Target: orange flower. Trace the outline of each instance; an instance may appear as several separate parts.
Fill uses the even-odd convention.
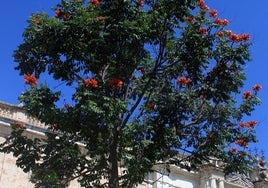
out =
[[[209,9],[208,5],[203,5],[199,7],[203,10],[209,10]]]
[[[147,107],[150,109],[155,109],[156,105],[154,102],[151,102],[147,104]]]
[[[250,35],[245,33],[240,35],[241,39],[241,40],[246,41],[250,39]]]
[[[205,3],[205,1],[203,0],[198,0],[199,5],[204,5]]]
[[[245,99],[249,99],[251,96],[251,92],[249,91],[245,91],[243,94],[242,98]]]
[[[117,78],[114,78],[109,81],[109,86],[114,89],[115,88],[122,88],[123,86],[123,81]]]
[[[209,16],[215,18],[217,17],[217,10],[214,9],[209,11]]]
[[[191,80],[185,77],[181,77],[177,79],[176,82],[178,85],[184,85],[184,86],[189,84],[190,82],[191,84]]]
[[[147,73],[146,72],[146,68],[144,67],[139,68],[141,69],[137,69],[143,74]]]
[[[188,16],[187,18],[186,16],[186,21],[189,23],[191,23],[195,20],[194,17]]]
[[[25,83],[31,85],[32,86],[37,85],[37,79],[34,75],[30,74],[26,74],[25,76],[24,74],[24,79]]]
[[[254,128],[256,126],[257,122],[258,121],[249,121],[247,122],[241,122],[239,123],[239,127],[241,127]]]
[[[230,31],[229,31],[228,35],[229,33],[229,40],[232,42],[241,42],[246,41],[250,39],[250,35],[249,34],[245,34],[245,33],[238,35],[240,34],[235,34]]]
[[[213,22],[216,24],[218,24],[222,26],[226,26],[230,23],[229,22],[227,19],[222,19],[218,18]]]
[[[222,37],[224,36],[224,32],[220,31],[216,33],[217,36]]]
[[[105,24],[105,17],[101,16],[97,16],[96,18],[101,24]]]
[[[141,8],[144,7],[144,1],[143,0],[139,0],[138,4],[140,8],[141,6]]]
[[[231,148],[230,147],[229,152],[236,153],[237,152],[237,148]]]
[[[67,18],[67,15],[62,11],[60,10],[62,9],[59,9],[55,10],[55,16],[56,18],[65,19]]]
[[[93,88],[97,88],[98,86],[98,81],[94,79],[85,79],[84,82],[85,86],[89,89]]]
[[[254,92],[255,91],[260,91],[258,90],[262,89],[262,86],[259,84],[255,84],[253,87]]]
[[[236,144],[242,147],[247,147],[249,143],[246,141],[242,139],[237,139],[236,141],[235,139],[235,144]]]
[[[99,5],[100,1],[99,3],[99,0],[89,0],[89,3],[93,4],[95,7]]]
[[[201,9],[204,10],[209,10],[209,7],[206,5],[204,0],[199,0],[198,3]]]
[[[203,35],[207,34],[207,29],[202,27],[200,28],[199,28],[198,32]]]
[[[17,121],[13,121],[12,124],[15,128],[23,129],[24,127],[22,122]]]

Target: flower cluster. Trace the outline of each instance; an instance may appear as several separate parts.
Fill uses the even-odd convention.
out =
[[[248,41],[250,39],[250,35],[245,33],[241,34],[236,34],[229,30],[225,31],[220,31],[215,34],[219,37],[223,37],[225,36],[229,37],[229,41],[232,42],[239,42]]]
[[[240,34],[235,34],[230,31],[229,34],[229,40],[232,42],[237,42],[248,41],[250,39],[250,35],[245,33],[238,35]]]
[[[220,31],[215,34],[219,37],[221,37],[225,36],[225,33],[223,31]]]
[[[56,18],[65,19],[67,18],[67,16],[61,9],[57,9],[56,11],[55,9],[55,16]]]
[[[209,16],[213,18],[216,18],[217,16],[217,10],[213,9],[209,11]]]
[[[25,83],[30,85],[33,86],[37,85],[37,79],[34,75],[30,74],[26,74],[25,76],[24,74],[24,79]]]
[[[216,24],[223,26],[227,26],[229,23],[230,22],[226,19],[222,19],[218,18],[213,22]]]
[[[239,123],[239,127],[253,128],[256,126],[257,122],[258,121],[250,121],[246,122],[241,122]]]
[[[249,99],[251,96],[251,92],[249,91],[245,91],[243,94],[242,98],[245,99]]]
[[[142,74],[145,74],[146,72],[146,67],[142,67],[138,69]]]
[[[190,23],[194,23],[192,22],[196,19],[195,18],[191,16],[187,16],[186,19],[187,22]]]
[[[236,144],[242,147],[248,147],[248,144],[250,144],[246,141],[242,139],[237,139],[236,141],[235,139],[235,144]]]
[[[100,4],[99,0],[89,0],[89,4],[90,3],[96,7],[97,6]]]
[[[207,29],[203,27],[200,27],[198,31],[199,33],[203,35],[207,34]]]
[[[189,84],[190,82],[191,84],[191,80],[185,77],[181,77],[177,79],[176,82],[177,84],[181,86],[181,85],[185,86]]]
[[[96,88],[98,87],[98,81],[97,80],[88,78],[89,79],[85,79],[84,82],[85,86],[89,89]]]
[[[156,108],[156,104],[153,102],[151,102],[147,104],[147,107],[150,109],[155,109]]]
[[[14,121],[10,124],[16,128],[23,129],[24,127],[23,123],[18,121]]]
[[[233,148],[235,147],[231,148],[230,147],[229,152],[236,153],[238,151],[237,148]]]
[[[105,24],[105,17],[101,16],[97,16],[96,18],[98,22],[99,20],[99,23],[104,24]]]
[[[198,3],[198,4],[200,8],[200,9],[205,10],[209,10],[209,7],[206,5],[204,0],[199,0]]]
[[[122,88],[123,86],[123,81],[122,80],[117,78],[114,78],[109,81],[109,86],[113,89],[118,88]]]
[[[255,91],[258,91],[262,89],[262,86],[259,84],[255,84],[252,89]]]
[[[144,1],[143,0],[139,0],[138,3],[139,7],[142,7],[140,8],[144,7]]]

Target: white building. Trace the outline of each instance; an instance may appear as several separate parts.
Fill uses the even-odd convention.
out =
[[[225,177],[222,171],[218,168],[216,164],[212,165],[209,164],[205,165],[197,171],[188,171],[175,165],[170,167],[169,172],[159,165],[154,167],[154,173],[149,174],[143,184],[139,185],[138,188],[268,188],[268,171],[263,160],[259,160],[259,166],[257,166],[254,172],[250,176],[235,174]],[[44,130],[47,128],[36,119],[29,116],[18,106],[13,105],[2,102],[0,102],[0,142],[4,141],[6,137],[10,134],[10,122],[17,121],[23,122],[26,126],[26,134],[30,137],[45,137]],[[15,165],[15,158],[10,154],[0,153],[0,188],[33,188],[34,186],[29,180],[30,174],[25,173]],[[80,185],[76,181],[70,183],[70,188],[80,188]]]

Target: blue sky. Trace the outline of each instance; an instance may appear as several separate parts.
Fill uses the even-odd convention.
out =
[[[268,64],[267,66],[268,52],[267,48],[268,42],[267,32],[268,30],[268,23],[266,19],[268,16],[268,0],[258,0],[257,4],[250,0],[206,0],[206,2],[211,9],[217,9],[219,17],[228,19],[230,22],[230,29],[237,33],[250,33],[253,44],[251,51],[252,60],[246,67],[246,73],[247,79],[243,90],[251,89],[252,86],[257,83],[261,84],[263,87],[259,94],[262,101],[262,105],[257,107],[250,119],[258,121],[257,132],[259,143],[255,146],[259,148],[259,151],[264,150],[267,160],[268,158],[268,139],[267,135],[268,129],[268,119],[267,115],[268,105],[268,98],[266,97],[268,93],[268,80],[267,76]],[[18,104],[18,97],[25,89],[23,78],[14,69],[15,64],[12,57],[13,51],[22,41],[22,32],[27,25],[26,21],[32,13],[40,11],[45,11],[53,14],[51,8],[61,0],[14,0],[12,1],[4,1],[1,3],[0,20],[1,25],[0,34],[0,82],[1,88],[0,97],[0,101],[3,101],[14,104]]]

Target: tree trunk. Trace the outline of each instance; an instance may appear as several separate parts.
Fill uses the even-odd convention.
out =
[[[116,130],[111,130],[110,133],[110,153],[109,157],[110,169],[109,184],[109,188],[119,188],[119,181],[118,158],[117,150],[118,140],[118,135]]]

